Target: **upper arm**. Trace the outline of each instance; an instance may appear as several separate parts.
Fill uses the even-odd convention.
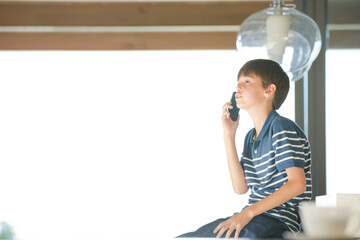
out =
[[[273,125],[272,146],[275,152],[275,163],[277,168],[280,172],[292,167],[300,168],[304,170],[309,164],[310,156],[310,150],[309,143],[307,139],[300,129],[296,128],[292,122],[286,121],[277,122]]]
[[[299,194],[305,192],[306,188],[306,180],[305,173],[303,168],[295,167],[289,167],[291,168],[287,168],[286,171],[288,178],[288,183],[293,184],[293,185],[299,192]]]

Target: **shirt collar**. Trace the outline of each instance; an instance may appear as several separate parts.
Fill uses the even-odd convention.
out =
[[[279,114],[275,111],[277,110],[272,110],[268,115],[264,124],[261,130],[259,135],[258,136],[255,141],[260,141],[266,133],[270,126],[272,122],[275,117],[279,116]],[[254,132],[255,134],[255,131]]]

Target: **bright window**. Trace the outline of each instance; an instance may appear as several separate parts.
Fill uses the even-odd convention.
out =
[[[43,240],[48,239],[121,239],[168,238],[192,230],[216,218],[228,216],[241,209],[246,202],[246,196],[238,196],[233,193],[228,173],[222,137],[221,108],[225,101],[229,101],[236,84],[236,77],[239,67],[236,51],[75,51],[1,51],[0,66],[0,126],[1,192],[0,217],[13,226],[18,238]],[[249,129],[254,126],[245,112],[241,112],[241,121],[238,136],[238,151],[242,150],[242,140]],[[294,120],[294,90],[291,84],[291,91],[280,113]]]
[[[360,167],[360,159],[357,154],[358,142],[358,137],[360,134],[360,130],[358,126],[358,117],[359,113],[358,109],[359,97],[358,89],[360,89],[360,80],[358,72],[358,61],[360,57],[360,50],[327,50],[326,55],[326,147],[327,151],[326,155],[327,192],[328,194],[341,193],[359,193],[360,191],[358,171]]]

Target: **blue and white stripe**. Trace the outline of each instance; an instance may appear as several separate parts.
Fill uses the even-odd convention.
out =
[[[286,168],[295,167],[303,168],[305,173],[307,186],[305,192],[300,195],[277,207],[266,212],[266,213],[284,222],[291,232],[299,232],[300,219],[298,212],[298,206],[301,201],[307,201],[311,200],[312,194],[311,167],[311,154],[310,145],[303,131],[292,121],[280,116],[274,109],[269,115],[257,139],[253,140],[255,129],[250,130],[245,139],[243,154],[241,158],[241,163],[244,169],[246,180],[251,192],[249,198],[248,206],[262,200],[277,190],[287,182],[288,178],[286,172]]]

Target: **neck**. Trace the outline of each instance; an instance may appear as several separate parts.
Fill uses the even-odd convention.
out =
[[[257,138],[267,118],[267,117],[272,110],[272,108],[265,108],[267,109],[257,110],[252,110],[254,111],[249,110],[248,112],[253,121],[255,128],[256,132],[254,136],[254,140]]]

